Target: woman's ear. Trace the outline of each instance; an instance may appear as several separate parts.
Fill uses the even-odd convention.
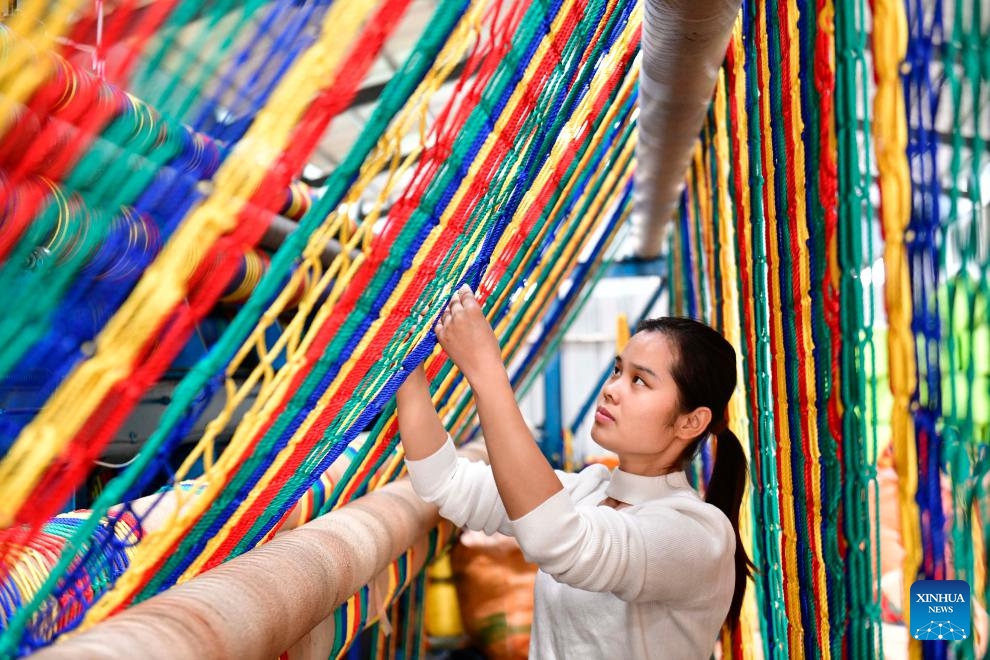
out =
[[[708,427],[713,417],[711,409],[705,406],[701,406],[689,412],[680,415],[677,422],[677,434],[680,438],[690,441],[699,437]]]

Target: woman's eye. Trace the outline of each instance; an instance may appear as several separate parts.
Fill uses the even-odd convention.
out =
[[[641,377],[637,376],[633,379],[634,384],[635,383],[639,383],[645,385],[645,382]]]
[[[612,376],[614,376],[618,375],[620,371],[618,366],[616,365],[614,365],[612,371]]]

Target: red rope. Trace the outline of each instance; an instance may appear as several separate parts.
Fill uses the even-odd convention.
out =
[[[793,131],[789,129],[795,120],[795,113],[800,122],[800,112],[795,112],[795,82],[785,77],[781,84],[781,90],[785,136],[787,163],[785,179],[788,215],[789,245],[780,247],[789,250],[791,255],[800,255],[803,247],[798,239],[799,222],[807,222],[807,216],[798,217],[798,195],[804,195],[804,189],[797,190],[796,179],[795,156],[798,148]],[[807,366],[807,356],[803,350],[805,338],[805,324],[810,323],[801,300],[809,293],[802,289],[800,258],[794,258],[791,270],[791,306],[794,316],[797,368],[800,410],[805,411],[809,409],[809,382]],[[799,440],[805,460],[803,466],[804,491],[810,504],[821,510],[822,502],[814,502],[809,499],[816,491],[814,487],[811,437],[812,427],[817,421],[811,414],[799,415],[801,431]],[[822,571],[822,550],[817,541],[811,520],[797,520],[797,524],[805,526],[812,563],[812,585],[815,602],[821,607],[827,607],[827,601],[816,578]],[[792,70],[791,43],[788,27],[792,22],[787,1],[779,5],[781,31],[780,32],[781,71],[789,75]],[[823,638],[822,617],[818,616],[814,623],[818,648],[826,648],[829,640]],[[782,291],[781,302],[785,302],[787,292]]]

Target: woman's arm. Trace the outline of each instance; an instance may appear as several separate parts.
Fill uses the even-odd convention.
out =
[[[467,379],[472,388],[498,491],[510,519],[518,519],[531,511],[564,487],[534,441],[515,400],[496,337],[470,289],[463,287],[456,292],[436,328],[438,341]]]
[[[429,389],[429,382],[421,365],[410,373],[406,380],[399,388],[396,395],[397,411],[401,442],[407,458],[411,460],[420,460],[431,456],[443,446],[447,438],[447,434],[433,404]]]
[[[439,506],[441,515],[456,524],[491,534],[496,531],[509,532],[507,515],[500,499],[490,467],[482,462],[458,457],[437,413],[429,391],[429,383],[423,367],[419,365],[407,378],[397,393],[397,403],[400,437],[406,456],[409,473],[414,489],[423,499]]]

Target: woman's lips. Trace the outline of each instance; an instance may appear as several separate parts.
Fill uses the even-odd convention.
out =
[[[615,421],[614,417],[603,407],[597,407],[595,414],[595,421],[600,423],[611,422]]]

